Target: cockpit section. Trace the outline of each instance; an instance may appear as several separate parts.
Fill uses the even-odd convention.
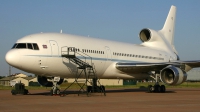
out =
[[[15,43],[12,48],[13,49],[26,49],[39,50],[39,48],[37,44],[35,43]]]

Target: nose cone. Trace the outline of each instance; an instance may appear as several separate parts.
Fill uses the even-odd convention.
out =
[[[13,50],[8,51],[5,57],[6,62],[10,65],[17,68],[20,68],[20,62],[19,64],[20,56],[18,50],[15,49],[11,49]]]

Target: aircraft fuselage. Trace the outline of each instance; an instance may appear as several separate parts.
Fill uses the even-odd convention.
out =
[[[115,68],[115,64],[118,62],[169,62],[170,58],[176,59],[176,55],[170,52],[164,51],[161,49],[155,49],[141,45],[137,45],[119,42],[105,40],[101,39],[86,37],[72,35],[59,33],[42,33],[36,34],[26,36],[18,40],[16,43],[17,44],[21,43],[26,45],[27,48],[29,42],[32,46],[34,42],[38,45],[39,49],[37,50],[26,48],[13,48],[8,52],[6,56],[6,60],[10,62],[15,67],[24,71],[39,75],[46,76],[58,76],[68,78],[76,78],[77,65],[69,61],[67,58],[61,57],[62,50],[68,50],[64,48],[70,47],[74,47],[78,50],[92,57],[92,62],[92,64],[90,58],[85,61],[94,65],[97,77],[99,78],[106,79],[139,79],[149,78],[149,75],[145,73],[137,73],[137,72],[129,74],[130,73],[124,73]],[[82,56],[76,56],[80,58]]]

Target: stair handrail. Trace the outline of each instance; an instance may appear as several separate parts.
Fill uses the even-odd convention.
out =
[[[74,54],[76,56],[76,54],[78,54],[81,56],[85,59],[85,63],[87,58],[89,58],[91,62],[90,66],[93,66],[92,64],[94,63],[92,63],[92,57],[85,53],[83,52],[81,50],[77,51],[77,49],[74,47],[63,46],[63,47],[61,47],[61,55],[65,55],[65,54],[63,54],[63,52],[67,52],[68,55],[69,55],[69,52],[74,52]],[[73,50],[72,51],[69,51],[69,48],[73,48]],[[65,47],[67,51],[63,50]],[[83,56],[82,54],[84,54]],[[84,55],[86,55],[85,57]],[[81,53],[83,53],[81,54]],[[87,56],[87,57],[86,57]]]

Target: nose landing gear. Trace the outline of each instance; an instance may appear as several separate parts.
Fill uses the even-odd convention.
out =
[[[54,77],[53,81],[51,82],[53,82],[53,86],[50,92],[51,94],[51,96],[56,95],[60,95],[60,90],[57,85],[59,84],[56,84],[60,81],[60,77]]]

